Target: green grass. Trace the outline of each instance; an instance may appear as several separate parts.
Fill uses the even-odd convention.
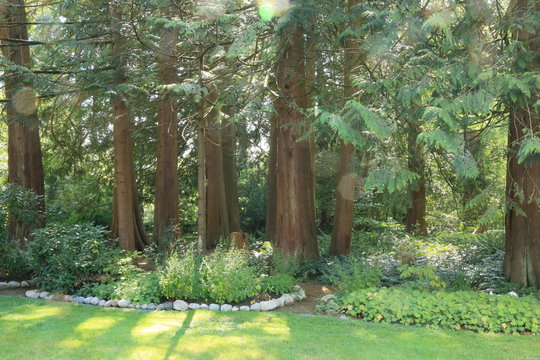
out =
[[[504,335],[457,332],[393,325],[375,324],[325,317],[304,317],[296,315],[277,313],[216,313],[203,311],[177,312],[144,312],[103,308],[10,297],[0,297],[0,360],[51,359],[214,359],[388,359],[540,359],[540,338],[535,336]]]

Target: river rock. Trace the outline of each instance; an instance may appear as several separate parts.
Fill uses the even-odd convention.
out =
[[[10,281],[7,283],[10,288],[17,288],[21,287],[21,283],[17,281]]]
[[[131,304],[132,303],[128,300],[123,299],[119,301],[118,301],[117,305],[119,306],[117,307],[124,308],[128,308]]]
[[[240,306],[239,309],[241,311],[249,311],[250,309],[250,307],[248,306]]]
[[[49,297],[50,293],[45,291],[41,292],[40,291],[39,298],[43,299],[47,299]]]
[[[220,310],[220,306],[217,304],[210,304],[209,306],[209,310],[214,311],[218,311]]]
[[[208,304],[204,304],[204,303],[200,305],[200,309],[203,310],[208,310],[209,308]]]
[[[98,305],[100,301],[100,299],[96,297],[92,297],[90,301],[90,304],[93,305]]]
[[[221,305],[221,306],[220,310],[226,312],[232,311],[232,305],[228,304],[225,304]]]
[[[195,310],[200,309],[201,305],[200,307],[200,304],[196,303],[190,303],[188,306],[189,309]]]
[[[11,287],[7,284],[9,283],[4,282],[0,282],[0,290],[7,289]]]
[[[289,294],[285,294],[281,297],[283,300],[285,305],[290,305],[294,303],[294,299]]]
[[[264,301],[260,302],[260,310],[263,311],[268,311],[276,309],[278,306],[277,302],[274,300],[270,300],[268,301]]]
[[[261,304],[259,303],[255,303],[250,306],[250,311],[261,311]]]
[[[176,300],[173,304],[173,309],[179,311],[184,311],[188,310],[188,303],[182,300]]]

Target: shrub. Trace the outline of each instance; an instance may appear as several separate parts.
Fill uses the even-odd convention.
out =
[[[115,264],[120,256],[121,252],[108,243],[105,237],[106,229],[88,224],[73,225],[68,227],[51,224],[45,228],[34,231],[34,239],[28,244],[28,252],[29,264],[39,287],[49,291],[72,292],[85,283],[99,280],[99,275],[103,274],[110,265]]]
[[[436,328],[462,329],[483,332],[503,332],[508,333],[525,332],[540,333],[540,303],[531,296],[520,298],[507,295],[498,296],[469,291],[447,292],[443,291],[435,292],[420,291],[409,288],[394,287],[376,290],[367,290],[355,292],[340,299],[340,310],[349,315],[369,321],[392,323],[399,323],[407,325],[421,325]]]
[[[6,234],[0,234],[0,278],[3,278],[11,280],[27,280],[29,277],[29,269],[27,259],[24,253],[20,249],[16,242],[8,240]]]
[[[199,269],[201,262],[201,258],[195,252],[194,248],[192,247],[182,251],[175,251],[165,262],[165,264],[159,273],[159,281],[162,294],[168,299],[198,299],[203,297],[200,280],[200,273]]]
[[[244,300],[249,297],[257,295],[260,291],[260,287],[256,269],[249,265],[249,254],[245,251],[233,249],[227,250],[222,248],[218,248],[211,254],[204,257],[201,267],[202,280],[201,284],[204,292],[204,296],[207,301],[213,301],[218,303],[233,302],[239,302]]]
[[[113,283],[114,289],[112,296],[117,299],[124,299],[129,300],[136,304],[142,304],[157,303],[160,301],[161,295],[159,277],[158,273],[154,271],[150,272],[143,272],[132,274],[133,275]]]
[[[435,273],[436,269],[434,266],[430,266],[426,265],[422,266],[414,266],[404,265],[400,268],[401,272],[400,277],[409,280],[408,285],[414,288],[421,289],[430,289],[445,288],[447,284],[439,278],[441,277]]]
[[[295,279],[292,275],[285,273],[279,273],[279,274],[262,277],[260,286],[262,292],[273,293],[280,294],[278,295],[289,293],[291,292],[295,284]]]
[[[363,260],[359,259],[343,257],[335,257],[332,261],[328,262],[326,266],[321,269],[322,273],[321,280],[332,284],[338,287],[340,291],[348,293],[372,287],[379,285],[381,278],[381,272],[379,268],[370,264]]]

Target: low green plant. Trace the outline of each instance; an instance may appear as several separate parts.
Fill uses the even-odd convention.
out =
[[[517,333],[527,332],[540,333],[540,303],[531,296],[519,298],[508,295],[497,296],[469,291],[445,292],[447,291],[428,292],[405,287],[396,287],[373,290],[364,290],[349,294],[340,299],[340,311],[351,316],[361,318],[368,321],[428,326],[434,328],[447,328],[457,330],[469,330],[481,332],[494,332]]]
[[[201,267],[201,283],[204,294],[204,298],[208,301],[213,301],[218,303],[233,302],[240,302],[247,298],[259,294],[260,290],[260,286],[258,282],[258,275],[256,269],[249,265],[249,252],[236,249],[231,249],[217,248],[214,252],[204,257]]]
[[[159,272],[159,281],[162,294],[168,299],[198,299],[204,297],[201,286],[200,269],[202,258],[198,255],[193,247],[188,247],[182,251],[180,250],[174,252],[166,259],[163,267]]]
[[[407,283],[409,286],[420,289],[428,289],[426,290],[444,288],[447,286],[445,282],[441,280],[441,278],[436,272],[436,267],[427,265],[421,266],[414,266],[404,265],[399,268],[401,272],[400,277],[409,280]]]
[[[66,292],[71,293],[86,283],[98,281],[100,276],[106,273],[106,269],[116,264],[121,256],[121,251],[111,245],[105,237],[107,232],[104,228],[94,226],[90,224],[79,224],[68,226],[63,226],[55,224],[51,224],[46,227],[35,231],[34,238],[28,245],[28,253],[29,265],[38,286],[48,291]]]
[[[368,263],[364,260],[360,259],[343,257],[335,257],[322,268],[322,274],[320,278],[322,280],[338,287],[341,292],[349,293],[363,289],[374,287],[380,285],[381,276],[381,272],[379,268]]]
[[[291,275],[287,273],[279,273],[275,275],[266,276],[261,278],[260,287],[262,292],[273,293],[281,295],[282,294],[290,293],[295,285],[295,278]]]
[[[153,271],[151,272],[140,272],[122,280],[120,280],[113,284],[114,287],[113,298],[130,300],[133,304],[140,304],[159,303],[161,296],[159,276],[157,272]]]

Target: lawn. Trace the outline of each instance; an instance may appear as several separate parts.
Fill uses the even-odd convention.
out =
[[[13,297],[0,297],[0,359],[101,359],[269,359],[479,359],[540,359],[540,338],[535,336],[480,334],[391,325],[365,323],[360,321],[323,317],[305,317],[291,314],[275,313],[217,313],[202,311],[178,312],[144,312],[93,307],[66,303],[57,303]]]

